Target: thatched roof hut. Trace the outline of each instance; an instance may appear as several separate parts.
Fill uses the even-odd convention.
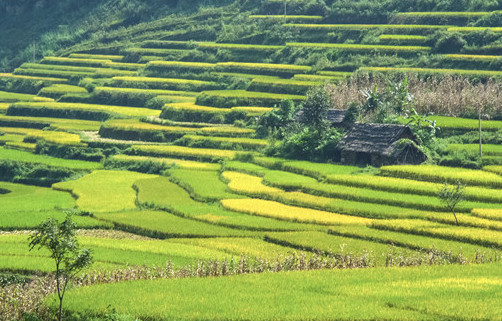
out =
[[[351,131],[338,143],[337,147],[340,151],[341,155],[341,162],[351,164],[379,166],[393,164],[419,164],[425,161],[427,157],[418,146],[418,142],[416,137],[408,126],[389,124],[367,124],[355,123]]]

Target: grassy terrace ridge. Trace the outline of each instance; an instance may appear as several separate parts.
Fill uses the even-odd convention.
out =
[[[67,304],[70,311],[77,311],[89,314],[99,314],[110,304],[117,308],[117,312],[154,320],[169,319],[189,320],[208,319],[222,319],[242,320],[249,317],[249,311],[253,311],[253,318],[257,320],[286,319],[293,320],[308,318],[318,320],[424,320],[462,319],[499,319],[502,315],[498,304],[501,287],[499,276],[501,272],[500,264],[428,267],[410,268],[384,268],[356,270],[295,272],[214,278],[128,282],[114,284],[85,287],[69,292]],[[166,301],[165,292],[167,287],[177,295]],[[312,297],[312,290],[318,294]],[[270,297],[275,298],[271,304]]]
[[[409,35],[389,34],[384,34],[379,36],[379,40],[405,41],[422,42],[426,41],[428,37],[417,35]]]
[[[18,79],[23,80],[21,79],[28,80],[36,80],[48,82],[53,83],[67,83],[68,79],[63,78],[51,77],[39,77],[23,75],[17,75],[10,73],[0,73],[0,78]]]
[[[42,155],[33,154],[31,153],[22,151],[7,149],[0,147],[0,159],[5,160],[21,161],[26,162],[49,165],[50,166],[62,167],[74,169],[83,169],[88,170],[99,169],[104,166],[100,163],[77,160],[69,160]]]
[[[16,109],[40,110],[53,111],[60,111],[61,113],[54,116],[64,118],[73,118],[71,117],[65,117],[65,110],[69,111],[74,110],[87,112],[91,111],[102,112],[109,115],[109,117],[116,115],[120,115],[128,117],[157,116],[160,111],[146,108],[139,108],[118,106],[114,106],[94,104],[72,103],[48,102],[19,102],[11,105],[6,114],[16,116],[17,112]]]
[[[108,63],[113,61],[109,59],[87,59],[79,58],[57,57],[44,57],[41,61],[42,64],[54,64],[69,65],[82,66],[97,67],[101,67]]]
[[[401,12],[395,13],[395,16],[414,17],[481,17],[492,14],[497,12],[499,11],[487,12],[451,12],[445,11],[443,12]]]
[[[73,53],[69,55],[69,58],[88,59],[108,60],[115,61],[122,61],[124,57],[125,56],[119,55],[109,55],[91,54],[87,54]]]
[[[402,24],[283,24],[283,27],[295,28],[299,29],[310,30],[353,30],[376,29],[404,29],[429,30],[446,29],[451,28],[454,26],[442,25],[424,25]]]
[[[105,86],[101,87],[97,87],[93,90],[96,94],[101,93],[110,93],[129,94],[148,95],[153,97],[158,95],[175,96],[180,96],[195,97],[200,94],[196,92],[170,90],[154,89],[129,88],[115,87],[108,87]]]
[[[323,48],[344,50],[365,51],[372,50],[383,51],[408,52],[425,51],[429,51],[432,49],[430,47],[422,46],[403,46],[381,45],[376,45],[354,44],[346,44],[324,43],[297,43],[291,42],[286,44],[286,46],[291,47],[317,48]]]
[[[502,32],[502,27],[449,27],[447,30],[447,31],[452,32],[474,32],[485,31],[498,32]]]
[[[49,102],[54,101],[53,99],[45,97],[35,96],[37,95],[25,94],[8,92],[0,91],[0,101],[5,102],[29,101],[33,102],[34,101],[44,102],[43,101]]]
[[[467,75],[480,76],[491,77],[495,76],[498,77],[502,76],[502,71],[492,70],[476,70],[454,69],[428,68],[399,67],[362,67],[358,70],[369,72],[390,72],[411,73],[415,72],[416,73],[442,74],[454,74]]]
[[[443,56],[445,57],[453,60],[468,61],[472,61],[470,60],[479,61],[491,61],[496,60],[502,58],[502,56],[490,55],[484,55],[464,54],[447,54]]]
[[[323,18],[322,16],[310,15],[258,15],[250,15],[249,18],[252,19],[260,19],[287,20],[322,20]]]
[[[198,47],[202,49],[219,49],[242,50],[251,50],[249,51],[258,50],[258,51],[265,50],[265,51],[272,50],[270,51],[282,50],[285,46],[273,45],[266,45],[244,44],[225,43],[207,42],[198,42]]]

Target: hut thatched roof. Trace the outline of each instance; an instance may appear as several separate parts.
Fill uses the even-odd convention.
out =
[[[328,120],[333,124],[338,124],[342,123],[345,119],[345,118],[347,111],[348,110],[341,110],[329,109],[328,112]]]
[[[393,154],[397,142],[401,139],[410,139],[416,142],[416,138],[409,127],[403,125],[385,124],[368,124],[356,123],[348,134],[338,143],[337,147],[342,151],[362,152],[365,153],[386,155],[389,156]]]

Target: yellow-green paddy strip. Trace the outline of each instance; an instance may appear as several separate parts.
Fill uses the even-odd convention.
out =
[[[412,268],[382,268],[355,270],[321,271],[309,271],[248,275],[216,278],[137,281],[87,287],[74,290],[68,293],[65,303],[67,310],[88,315],[104,313],[109,305],[115,307],[118,314],[128,314],[148,320],[295,320],[492,320],[502,319],[502,307],[499,303],[502,299],[502,264],[457,266],[453,265]]]
[[[70,192],[77,197],[76,205],[82,210],[93,212],[106,212],[135,209],[136,193],[132,186],[136,180],[156,177],[153,175],[149,175],[140,173],[123,171],[111,171],[99,170],[74,181],[65,182],[54,184],[53,188],[57,190]]]
[[[432,49],[430,47],[420,46],[403,46],[381,45],[376,45],[354,44],[346,44],[324,43],[286,43],[286,47],[293,47],[314,48],[331,49],[353,51],[379,51],[402,52],[414,52],[429,51]]]

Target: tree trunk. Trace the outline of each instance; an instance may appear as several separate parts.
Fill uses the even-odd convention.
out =
[[[62,296],[59,300],[59,306],[58,321],[61,321],[62,319],[62,310],[63,300]]]
[[[459,224],[455,211],[453,210],[452,212],[456,221],[456,225],[459,226]]]

